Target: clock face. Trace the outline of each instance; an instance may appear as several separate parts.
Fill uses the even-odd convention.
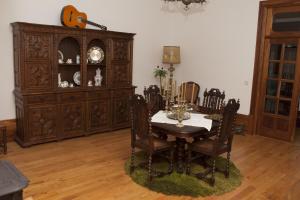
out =
[[[100,47],[94,46],[95,47],[91,47],[88,51],[87,53],[88,59],[88,60],[90,63],[97,64],[101,63],[104,59],[104,52]]]

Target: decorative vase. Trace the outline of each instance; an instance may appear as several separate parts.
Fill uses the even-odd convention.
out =
[[[102,79],[103,77],[101,75],[101,71],[99,67],[96,71],[96,74],[94,78],[95,84],[95,86],[101,86]]]

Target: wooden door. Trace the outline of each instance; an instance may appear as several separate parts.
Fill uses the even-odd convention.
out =
[[[293,139],[295,128],[297,110],[298,94],[298,80],[299,56],[299,40],[295,38],[296,39],[266,39],[265,43],[262,79],[260,105],[261,105],[259,119],[258,133],[261,135],[284,140],[289,141]]]

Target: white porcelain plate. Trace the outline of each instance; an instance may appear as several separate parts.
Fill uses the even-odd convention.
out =
[[[98,64],[103,61],[104,57],[104,52],[100,47],[94,46],[95,47],[91,47],[88,51],[87,53],[88,59],[88,61],[93,64]]]
[[[58,59],[62,59],[63,61],[64,57],[62,51],[58,50]]]
[[[73,81],[74,79],[75,84],[79,86],[80,84],[80,71],[76,71],[78,72],[75,72],[73,76]]]

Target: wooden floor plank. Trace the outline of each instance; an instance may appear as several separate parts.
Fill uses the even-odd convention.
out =
[[[133,200],[137,199],[152,200],[190,200],[195,198],[180,196],[168,196],[151,191],[136,184],[124,173],[124,163],[130,154],[130,130],[126,129],[113,132],[93,135],[92,136],[39,145],[23,149],[13,142],[8,143],[8,155],[0,155],[2,159],[6,159],[11,161],[30,179],[30,185],[24,191],[24,195],[27,199],[40,200],[96,200],[100,199],[109,200]],[[232,200],[249,199],[291,199],[295,196],[299,198],[300,184],[300,145],[280,141],[258,136],[248,136],[235,136],[233,146],[232,159],[241,171],[244,177],[242,185],[234,191],[220,196],[215,196],[197,199],[215,200],[228,199]]]

